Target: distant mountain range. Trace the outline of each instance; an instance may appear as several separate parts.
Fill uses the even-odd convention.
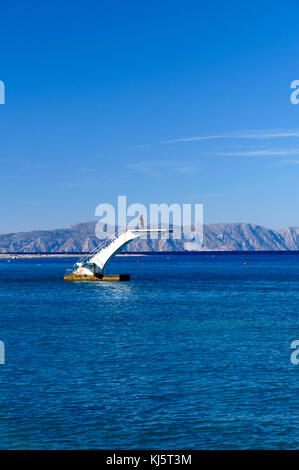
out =
[[[204,225],[204,242],[201,250],[231,251],[292,250],[299,250],[299,227],[289,227],[276,231],[259,225],[240,223],[218,223]],[[86,222],[60,229],[12,233],[0,235],[0,253],[21,253],[62,252],[75,253],[90,252],[100,241],[95,235],[95,222]],[[138,239],[131,242],[124,250],[129,252],[180,251],[186,251],[199,250],[199,246],[194,239],[177,239],[170,238],[157,240],[143,239]]]

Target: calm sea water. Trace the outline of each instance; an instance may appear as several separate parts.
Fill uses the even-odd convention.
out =
[[[0,449],[241,449],[299,449],[299,367],[290,363],[290,343],[299,338],[299,254],[224,254],[212,256],[207,254],[116,258],[109,272],[131,273],[131,281],[119,283],[75,283],[63,281],[64,270],[76,260],[64,259],[0,261],[0,340],[5,341],[6,363],[0,366]]]

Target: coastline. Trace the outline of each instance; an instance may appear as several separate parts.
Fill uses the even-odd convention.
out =
[[[117,253],[115,257],[135,257],[158,256],[164,255],[165,256],[178,255],[182,256],[187,255],[211,256],[220,255],[266,255],[275,254],[286,255],[299,254],[299,250],[247,250],[203,250],[201,251],[159,251],[126,253]],[[32,259],[51,258],[79,258],[92,255],[89,253],[0,253],[0,259],[27,259],[34,258]]]
[[[10,259],[39,258],[80,258],[83,256],[88,256],[91,254],[87,253],[72,253],[74,254],[68,253],[26,253],[0,253],[0,259]],[[125,256],[130,257],[139,256],[137,257],[143,256],[147,256],[146,254],[140,253],[122,253],[124,254],[119,253],[114,256],[119,256],[123,257]]]

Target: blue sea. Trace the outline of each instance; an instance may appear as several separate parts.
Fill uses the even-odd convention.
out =
[[[5,364],[0,366],[0,449],[299,449],[299,366],[291,363],[291,342],[299,339],[299,253],[258,254],[208,254],[158,255],[134,257],[117,257],[110,267],[110,273],[131,273],[131,282],[64,282],[63,273],[77,260],[68,258],[0,260],[0,338],[5,344]]]

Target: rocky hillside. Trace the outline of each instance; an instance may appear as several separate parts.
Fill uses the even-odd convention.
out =
[[[238,223],[221,223],[204,225],[204,242],[202,250],[242,250],[246,251],[261,250],[299,250],[299,227],[290,227],[275,231],[259,225]],[[73,225],[65,228],[53,230],[12,233],[0,235],[0,253],[35,252],[89,252],[100,242],[95,233],[95,221]],[[178,240],[171,238],[167,240],[148,240],[136,240],[130,243],[126,250],[131,252],[146,251],[183,251],[198,250],[199,246],[194,239],[188,240],[184,239]]]

